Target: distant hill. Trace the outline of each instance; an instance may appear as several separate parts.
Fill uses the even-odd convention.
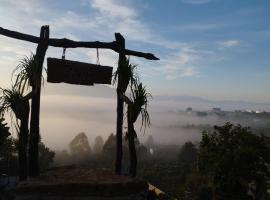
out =
[[[261,110],[270,111],[270,103],[252,102],[246,101],[220,100],[222,101],[214,100],[210,100],[202,97],[194,96],[187,96],[181,95],[177,96],[163,95],[157,95],[153,94],[153,102],[163,102],[168,101],[172,102],[174,107],[168,107],[169,110],[180,109],[184,109],[187,107],[194,107],[197,109],[206,110],[211,109],[214,107],[219,107],[225,110],[237,110],[246,109]],[[106,85],[85,86],[81,86],[68,84],[56,84],[46,83],[43,91],[45,95],[69,95],[74,96],[93,97],[116,98],[116,94],[115,89]]]

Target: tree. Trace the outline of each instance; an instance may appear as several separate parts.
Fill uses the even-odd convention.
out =
[[[29,100],[28,95],[24,96],[23,93],[23,88],[17,85],[13,85],[11,89],[1,89],[2,92],[2,96],[0,98],[1,106],[2,104],[1,110],[11,110],[15,113],[16,118],[20,120],[20,124],[18,132],[18,143],[19,165],[19,179],[24,181],[27,177],[27,154],[28,138],[29,132],[28,128],[29,116],[29,111],[30,109],[29,104]]]
[[[135,143],[136,138],[137,140],[137,135],[134,126],[134,124],[137,120],[139,115],[141,115],[142,119],[141,126],[141,130],[144,126],[144,131],[146,127],[150,125],[150,120],[149,115],[147,109],[148,102],[148,98],[152,96],[150,94],[146,92],[146,88],[142,85],[143,84],[136,81],[131,85],[131,97],[129,98],[125,96],[124,95],[124,100],[127,104],[128,105],[127,114],[128,132],[127,130],[126,136],[129,145],[130,163],[130,168],[129,172],[132,177],[136,177],[137,163],[137,157]]]
[[[209,184],[213,189],[214,196],[223,199],[250,199],[248,192],[252,193],[255,199],[261,199],[266,194],[267,186],[267,182],[270,177],[269,167],[270,163],[270,138],[262,135],[256,135],[252,133],[248,127],[243,127],[240,125],[234,125],[230,123],[227,123],[223,126],[215,126],[213,132],[203,132],[202,140],[200,144],[199,153],[199,169],[202,174],[208,177]]]
[[[185,167],[189,167],[188,168],[192,167],[192,165],[194,165],[197,160],[197,149],[195,145],[191,142],[186,142],[182,147],[178,156],[178,160],[179,164]]]
[[[33,130],[38,126],[36,126],[39,116],[35,115],[40,112],[36,110],[39,109],[39,105],[40,91],[42,75],[42,68],[39,67],[41,60],[38,60],[36,55],[32,54],[31,53],[30,57],[26,57],[21,60],[19,64],[15,69],[13,73],[18,72],[16,75],[16,84],[23,88],[23,89],[31,87],[32,91],[31,99],[32,97],[31,110],[30,130],[29,143],[29,175],[32,177],[39,175],[39,154],[38,156],[39,148],[38,150],[40,139],[39,130]]]
[[[96,153],[100,153],[102,150],[104,143],[104,141],[102,137],[101,136],[97,136],[95,139],[95,143],[93,149],[94,152]]]
[[[84,132],[82,132],[75,136],[73,140],[71,141],[69,145],[72,156],[81,157],[89,156],[90,152],[91,154],[91,149],[88,141],[88,137],[86,136]]]
[[[39,162],[40,170],[43,171],[47,169],[54,160],[55,152],[51,150],[47,147],[46,147],[44,143],[40,142],[39,145]]]
[[[10,159],[12,152],[14,148],[14,144],[9,131],[9,127],[7,127],[7,123],[5,123],[5,119],[1,113],[0,111],[0,170],[1,168],[0,174],[3,173],[8,173],[8,171],[10,163]]]
[[[118,67],[116,71],[113,76],[114,76],[113,82],[115,85],[117,81],[117,118],[116,139],[116,152],[115,173],[117,174],[121,174],[122,170],[122,165],[123,149],[122,142],[123,134],[122,136],[123,122],[123,110],[124,102],[122,97],[125,93],[130,82],[132,83],[135,79],[134,72],[136,65],[134,65],[130,64],[129,59],[124,55],[124,51],[119,54],[119,58]],[[124,39],[120,34],[116,34],[116,38],[121,44],[121,49],[124,50],[125,48],[125,43]]]
[[[149,135],[145,143],[145,145],[149,148],[153,148],[154,146],[154,140],[152,135]]]
[[[104,154],[112,154],[110,153],[115,152],[116,142],[116,136],[112,133],[111,133],[108,138],[105,142],[103,146],[103,149],[102,150]]]
[[[1,112],[0,115],[0,157],[2,157],[5,150],[6,145],[7,141],[10,136],[11,135],[9,131],[9,127],[7,127],[7,123],[3,122],[5,121],[5,119],[2,114]]]

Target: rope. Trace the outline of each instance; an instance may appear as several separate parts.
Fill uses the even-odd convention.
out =
[[[96,64],[99,65],[100,65],[99,51],[99,50],[100,49],[96,48],[97,53]]]
[[[65,60],[65,58],[66,48],[63,48],[62,59]]]

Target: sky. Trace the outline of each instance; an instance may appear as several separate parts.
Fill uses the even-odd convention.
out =
[[[0,26],[4,28],[38,36],[41,25],[50,25],[50,36],[56,38],[67,38],[82,41],[114,41],[114,32],[119,32],[125,36],[127,48],[134,50],[154,53],[161,60],[153,61],[131,57],[131,62],[138,65],[137,69],[142,81],[154,96],[164,96],[180,100],[176,97],[202,98],[210,101],[209,106],[199,107],[206,109],[214,105],[213,101],[223,102],[216,106],[222,107],[228,102],[234,102],[230,109],[236,109],[243,102],[254,102],[251,108],[269,110],[270,95],[269,91],[270,79],[270,22],[270,0],[264,0],[143,0],[24,0],[16,1],[0,0]],[[75,133],[79,126],[78,124],[71,129],[74,118],[74,112],[79,110],[78,115],[89,108],[89,112],[93,110],[91,103],[100,107],[99,114],[114,108],[115,99],[103,93],[109,92],[103,87],[89,87],[89,94],[85,98],[85,93],[88,88],[78,89],[78,86],[73,86],[62,84],[51,84],[45,83],[42,96],[42,113],[44,121],[41,129],[53,135],[53,127],[47,125],[56,121],[52,117],[59,119],[61,113],[61,122],[54,126],[61,132]],[[10,85],[12,71],[21,59],[35,51],[36,45],[22,41],[12,39],[0,35],[0,87],[9,87]],[[97,63],[96,49],[67,49],[66,59],[92,63]],[[117,67],[117,54],[109,50],[99,50],[99,62],[104,65]],[[182,102],[166,103],[154,99],[152,104],[159,108],[166,104],[165,109],[178,109],[178,105],[190,106]],[[47,57],[61,58],[63,50],[59,48],[49,47]],[[112,124],[104,128],[103,133],[110,131],[114,125],[114,116],[107,120]],[[89,130],[98,124],[90,125],[86,122],[82,126],[87,126]],[[91,123],[99,123],[93,115]],[[53,144],[53,138],[49,139]],[[104,115],[100,115],[102,119]]]

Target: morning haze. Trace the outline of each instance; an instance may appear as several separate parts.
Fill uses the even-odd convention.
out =
[[[270,200],[270,56],[270,0],[264,0],[172,0],[168,1],[122,0],[22,0],[18,1],[0,0],[0,199],[58,200],[71,199],[190,200]]]

